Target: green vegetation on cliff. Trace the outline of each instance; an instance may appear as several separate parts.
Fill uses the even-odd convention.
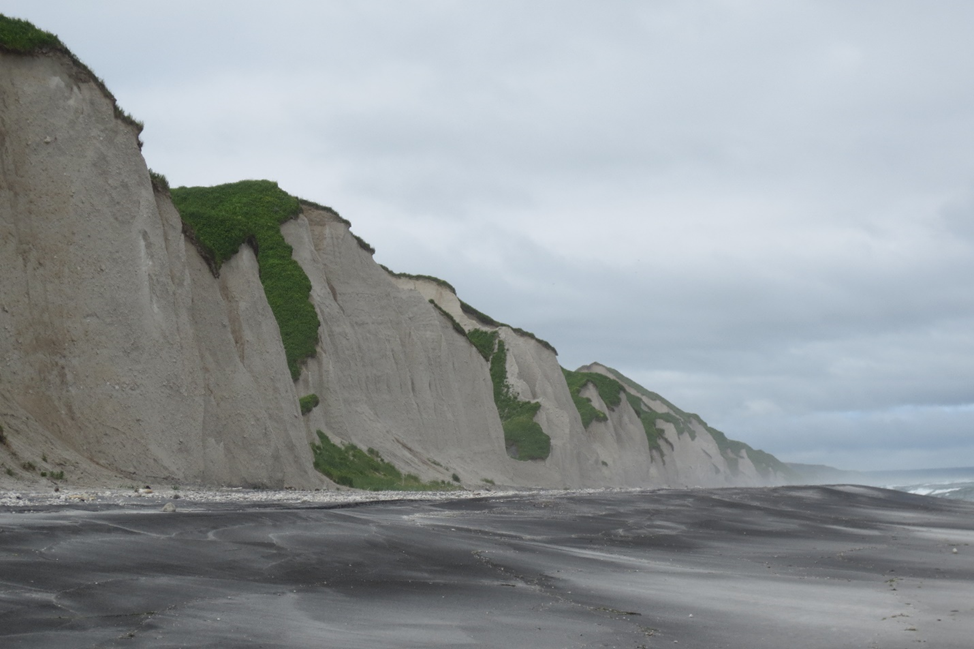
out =
[[[663,404],[672,411],[681,415],[686,416],[685,412],[667,400],[657,393],[649,390],[627,377],[613,368],[605,367],[608,372],[621,383],[631,389],[633,392],[648,398],[653,401],[657,401]]]
[[[587,429],[593,421],[598,421],[602,422],[607,420],[606,413],[598,409],[592,404],[591,399],[580,395],[581,390],[587,383],[592,382],[588,377],[589,373],[575,372],[562,368],[573,402],[581,418],[584,427]]]
[[[375,248],[362,238],[351,231],[351,222],[340,215],[337,211],[330,207],[305,199],[299,199],[300,204],[303,206],[327,212],[335,217],[349,228],[349,233],[356,241],[359,247],[371,255],[375,254]]]
[[[394,277],[413,280],[428,281],[444,288],[454,294],[456,294],[456,290],[449,282],[431,275],[415,274],[394,271],[382,264],[379,264],[381,268]]]
[[[345,444],[340,446],[331,441],[322,431],[316,431],[320,443],[312,445],[315,469],[337,484],[364,490],[395,490],[424,491],[457,489],[456,485],[444,481],[432,482],[422,482],[417,475],[403,474],[392,464],[384,460],[376,450],[371,448],[364,452],[354,444]]]
[[[316,407],[320,404],[320,400],[317,394],[312,393],[299,399],[299,405],[302,415],[308,414]]]
[[[39,29],[27,21],[8,17],[0,14],[0,48],[9,51],[26,54],[36,53],[43,50],[55,50],[68,53],[67,49],[56,35]]]
[[[556,355],[558,351],[550,343],[538,337],[534,334],[528,331],[502,323],[481,312],[460,299],[461,310],[468,316],[486,326],[493,327],[508,327],[517,334],[533,340]]]
[[[498,339],[498,332],[475,329],[468,333],[469,340],[489,362],[494,398],[504,433],[507,452],[513,458],[524,461],[546,459],[550,453],[550,438],[534,419],[540,408],[540,403],[521,400],[517,397],[508,381],[506,368],[507,352],[505,343]]]
[[[151,183],[155,192],[166,194],[170,193],[170,187],[167,179],[165,175],[155,172],[151,168],[148,170]]]
[[[580,395],[581,390],[589,383],[593,384],[596,388],[602,401],[611,408],[618,407],[621,403],[621,396],[624,392],[624,388],[618,381],[601,374],[589,372],[572,371],[562,368],[573,401],[582,419],[584,427],[588,428],[592,421],[606,421],[607,414],[594,407],[590,399]]]
[[[473,329],[466,334],[468,338],[485,360],[489,362],[496,348],[496,343],[498,336],[498,331],[489,331],[481,329]]]
[[[659,448],[659,440],[668,441],[661,436],[657,425],[658,421],[667,422],[673,425],[678,434],[688,434],[692,440],[697,437],[692,425],[694,421],[711,435],[733,475],[739,474],[739,462],[743,455],[751,460],[757,470],[763,477],[770,478],[775,474],[789,478],[795,477],[795,471],[769,453],[754,449],[745,443],[730,439],[722,432],[710,426],[696,414],[685,412],[658,394],[648,390],[612,368],[604,368],[629,389],[628,400],[643,422],[651,447]],[[644,398],[664,405],[670,412],[657,412],[645,406]]]
[[[636,413],[644,429],[650,449],[659,451],[661,455],[661,459],[665,464],[665,459],[662,455],[661,440],[667,442],[672,449],[672,444],[663,435],[656,422],[661,418],[661,414],[646,408],[641,398],[628,392],[626,394],[627,401]]]
[[[445,318],[450,322],[452,327],[457,333],[467,339],[467,333],[455,318],[432,299],[428,299],[429,303]]]
[[[622,395],[625,395],[628,403],[642,423],[650,448],[661,451],[660,440],[666,441],[656,424],[657,420],[666,416],[655,412],[645,406],[640,398],[625,390],[621,382],[605,375],[593,372],[573,371],[562,368],[573,400],[586,428],[594,421],[606,421],[607,414],[594,407],[590,399],[580,395],[581,390],[590,383],[595,386],[603,402],[613,409],[621,405]]]
[[[118,106],[117,102],[102,80],[98,77],[65,46],[55,34],[37,28],[29,22],[0,14],[0,51],[23,55],[36,55],[52,53],[60,53],[70,59],[83,78],[94,83],[108,99],[112,102],[115,116],[135,128],[137,133],[141,133],[144,125]],[[143,142],[138,140],[140,149]]]
[[[733,473],[738,473],[738,458],[742,455],[746,455],[762,477],[771,477],[774,472],[791,479],[798,479],[795,471],[769,453],[755,449],[745,443],[727,438],[725,434],[700,420],[701,423],[716,442],[723,456],[727,459]]]
[[[296,380],[300,375],[302,361],[315,355],[320,321],[310,300],[311,282],[301,267],[292,257],[292,251],[280,231],[281,224],[297,216],[301,210],[299,201],[279,188],[276,182],[261,180],[249,180],[212,187],[180,187],[171,190],[172,199],[189,231],[215,271],[246,242],[255,249],[260,269],[260,278],[269,304],[278,323],[291,375]]]
[[[462,311],[468,316],[486,326],[497,327],[505,326],[504,324],[497,321],[468,304],[462,300],[459,300]]]
[[[550,438],[534,419],[540,408],[540,403],[521,400],[517,397],[507,379],[506,372],[506,362],[507,356],[506,347],[503,341],[498,340],[496,349],[490,361],[490,372],[494,389],[494,398],[503,427],[506,445],[511,456],[519,460],[541,460],[547,458],[550,453]]]

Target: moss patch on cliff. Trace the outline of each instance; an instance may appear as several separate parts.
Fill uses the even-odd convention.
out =
[[[301,267],[292,257],[292,251],[280,231],[281,224],[299,214],[301,209],[298,199],[281,190],[275,182],[263,180],[250,180],[212,187],[180,187],[171,190],[173,202],[205,256],[209,256],[216,269],[237,252],[242,244],[249,243],[256,252],[260,270],[260,278],[269,304],[278,323],[291,375],[296,380],[300,375],[302,361],[315,355],[320,321],[310,300],[311,282]]]
[[[384,460],[375,449],[362,450],[354,444],[344,444],[340,446],[331,441],[322,431],[316,431],[320,443],[312,445],[315,469],[337,484],[358,489],[378,491],[389,490],[426,491],[457,489],[457,486],[446,481],[424,482],[412,474],[403,474],[392,464]]]

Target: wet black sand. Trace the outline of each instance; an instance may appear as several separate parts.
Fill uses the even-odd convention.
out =
[[[48,508],[28,513],[0,509],[0,647],[529,647],[697,647],[701,648],[904,647],[968,648],[974,646],[974,503],[934,499],[863,487],[798,487],[568,495],[522,495],[464,501],[376,503],[342,507],[249,506],[199,503],[168,514],[153,508]]]

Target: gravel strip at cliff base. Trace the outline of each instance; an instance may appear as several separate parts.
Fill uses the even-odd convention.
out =
[[[303,490],[275,490],[236,488],[154,488],[148,486],[136,489],[73,488],[8,490],[0,491],[0,511],[22,511],[63,507],[96,508],[127,507],[150,508],[154,506],[162,507],[172,501],[178,509],[203,505],[237,506],[281,505],[285,506],[346,505],[361,503],[399,501],[431,501],[462,500],[487,497],[506,497],[520,495],[551,497],[600,493],[635,493],[648,491],[636,489],[603,489],[557,490],[514,488],[499,488],[471,490],[419,491]]]

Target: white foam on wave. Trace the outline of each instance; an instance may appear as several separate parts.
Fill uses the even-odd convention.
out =
[[[941,497],[968,500],[974,500],[974,481],[960,480],[948,481],[917,483],[905,485],[888,485],[887,488],[923,496]]]
[[[950,493],[959,491],[961,487],[944,488],[922,487],[911,489],[907,491],[910,493],[920,495],[932,495],[930,496],[944,495]]]

